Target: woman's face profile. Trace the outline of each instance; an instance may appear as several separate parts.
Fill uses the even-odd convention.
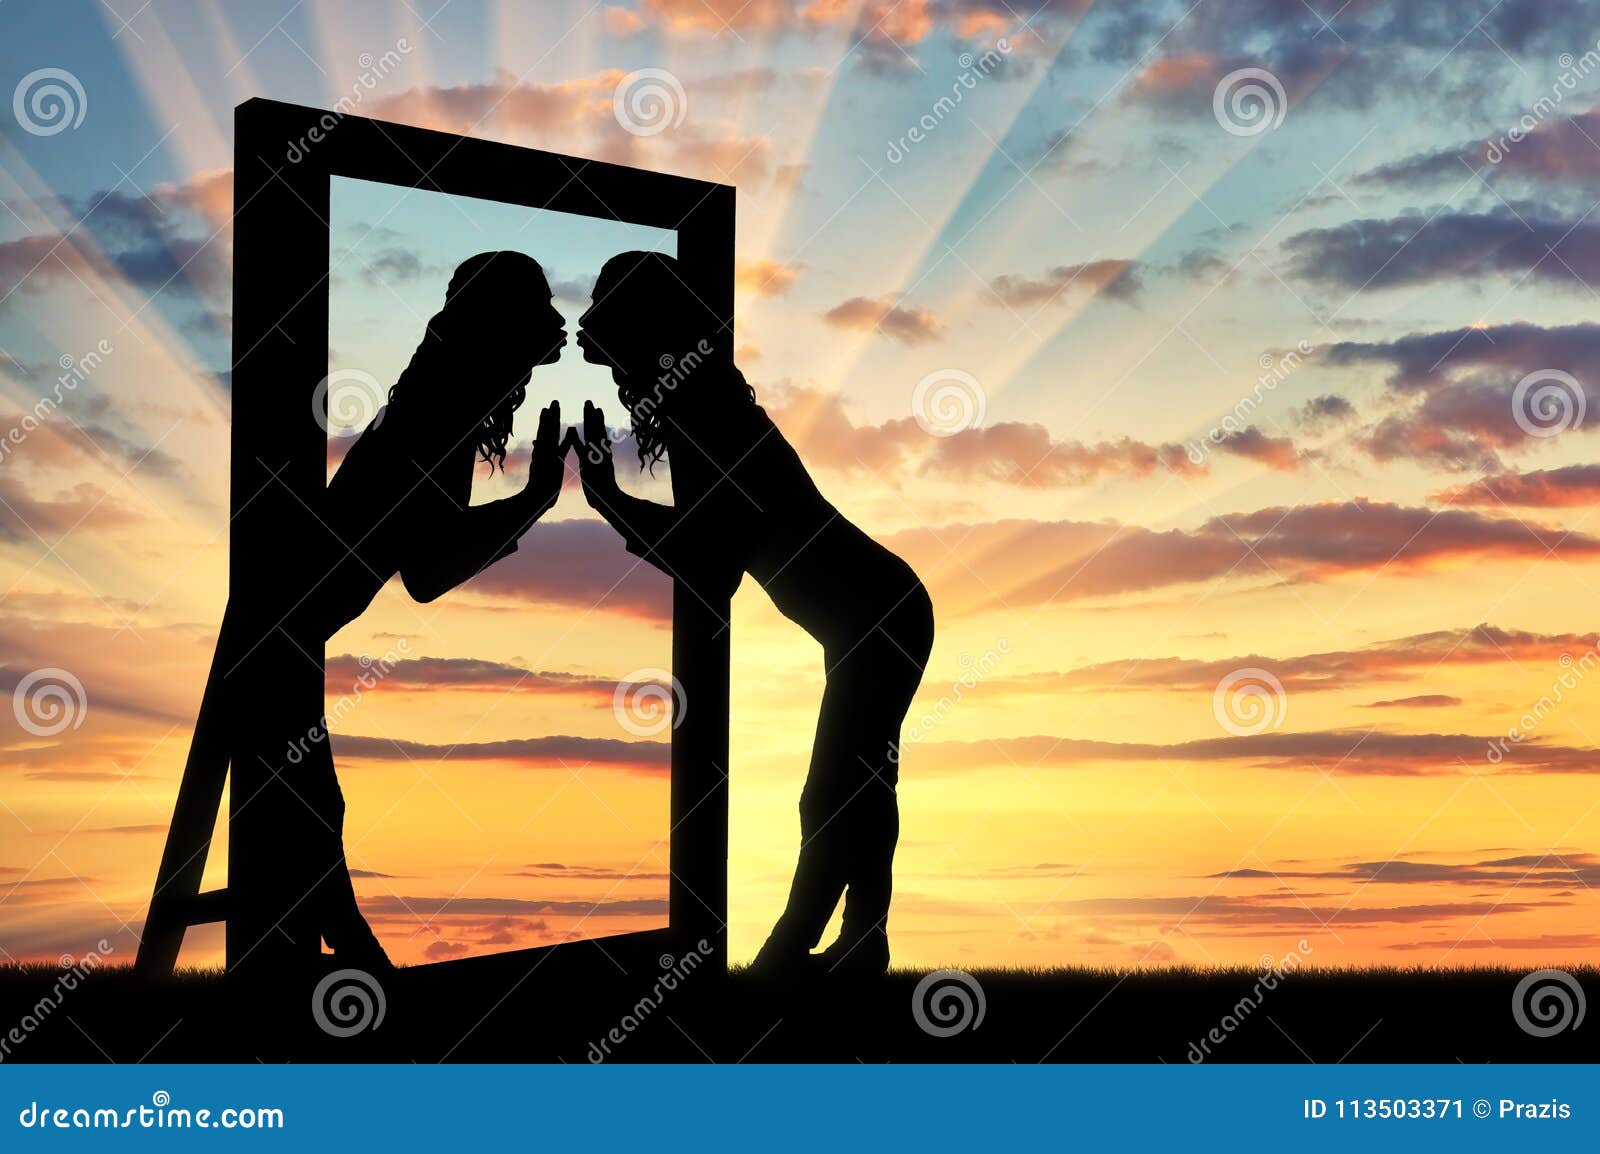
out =
[[[579,326],[576,339],[586,361],[596,365],[617,366],[617,359],[627,340],[621,322],[626,312],[625,294],[618,277],[609,267],[602,268],[592,291],[590,305],[579,319]]]
[[[524,384],[533,367],[556,363],[567,340],[564,316],[555,307],[553,294],[545,274],[529,259],[508,268],[505,264],[475,273],[459,291],[447,301],[442,330],[453,353],[474,362],[494,378],[494,388],[499,389],[507,375]]]
[[[528,367],[556,363],[567,340],[564,316],[556,309],[552,291],[545,276],[540,273],[533,277],[528,291],[532,315],[529,321],[528,351],[533,355]]]
[[[631,254],[624,254],[602,267],[591,295],[591,303],[579,320],[577,342],[587,362],[622,369],[638,369],[659,363],[661,354],[675,354],[675,345],[681,338],[681,322],[672,305],[672,294],[662,285],[660,272],[647,264],[642,266],[631,261]]]

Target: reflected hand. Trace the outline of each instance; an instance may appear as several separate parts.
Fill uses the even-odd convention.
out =
[[[560,402],[553,402],[541,411],[537,430],[532,449],[529,478],[526,489],[535,499],[541,514],[555,505],[559,496],[564,476],[563,460],[569,443],[561,438]]]
[[[601,410],[591,402],[586,401],[584,415],[584,444],[579,463],[581,478],[586,499],[592,508],[603,513],[614,508],[619,490],[615,476],[611,439]]]

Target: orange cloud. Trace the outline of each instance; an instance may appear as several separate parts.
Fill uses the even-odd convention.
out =
[[[1443,504],[1461,506],[1506,506],[1551,508],[1592,506],[1600,502],[1600,465],[1575,465],[1526,473],[1501,473],[1440,491],[1432,495],[1431,499]]]
[[[665,774],[669,768],[671,743],[560,735],[473,743],[463,742],[441,745],[379,737],[332,734],[333,752],[339,759],[429,761],[492,761],[514,764],[522,768],[559,770],[601,766],[648,774]]]
[[[621,37],[631,36],[644,28],[644,20],[632,10],[609,5],[604,12],[604,22],[607,33]]]
[[[1124,691],[1159,690],[1212,693],[1220,679],[1239,668],[1255,667],[1269,669],[1291,693],[1333,691],[1375,682],[1404,681],[1440,667],[1555,661],[1564,653],[1600,646],[1600,634],[1542,634],[1483,625],[1411,635],[1360,648],[1275,656],[1254,653],[1204,660],[1169,657],[1156,657],[1099,662],[1068,671],[1038,673],[1016,678],[992,678],[985,682],[986,691],[1049,694],[1065,691],[1114,689]],[[1460,704],[1454,699],[1435,700],[1443,695],[1425,695],[1426,699],[1417,697],[1373,703],[1377,706]]]
[[[1209,519],[1193,529],[1160,531],[1109,521],[1090,522],[1017,520],[904,531],[889,539],[890,546],[908,557],[935,589],[935,601],[950,611],[968,612],[1111,596],[1210,580],[1316,581],[1358,572],[1419,573],[1452,564],[1543,557],[1550,553],[1579,561],[1600,556],[1600,537],[1461,509],[1439,510],[1358,499],[1285,508],[1273,507]],[[942,539],[964,540],[963,565],[951,565]]]
[[[1017,422],[1006,422],[964,430],[951,436],[932,440],[932,450],[920,471],[924,475],[948,479],[987,478],[1027,488],[1079,487],[1109,476],[1146,477],[1160,468],[1181,473],[1203,472],[1204,468],[1193,464],[1183,447],[1175,444],[1153,445],[1129,438],[1092,444],[1075,441],[1055,441],[1043,425]]]
[[[1124,259],[1104,259],[1085,263],[1052,267],[1038,280],[1018,275],[1001,275],[990,281],[990,301],[1015,308],[1066,300],[1072,292],[1090,296],[1102,292],[1110,299],[1128,301],[1135,298],[1142,287],[1135,262]]]
[[[772,145],[766,138],[719,134],[706,129],[704,116],[697,116],[691,93],[684,123],[655,137],[643,138],[627,132],[617,121],[612,96],[627,74],[614,69],[549,85],[527,82],[502,69],[486,82],[449,87],[419,86],[375,102],[373,116],[465,135],[509,134],[537,140],[545,148],[558,141],[561,147],[613,162],[677,170],[703,179],[736,183],[764,182],[772,175]]]
[[[1205,466],[1193,463],[1183,446],[1174,443],[1152,444],[1127,438],[1094,444],[1056,440],[1043,425],[1010,421],[970,428],[942,438],[927,434],[910,415],[874,425],[856,425],[837,395],[792,385],[776,386],[766,404],[775,419],[792,438],[812,467],[880,473],[914,468],[918,475],[941,480],[987,480],[1032,489],[1085,486],[1107,477],[1145,477],[1162,468],[1184,475],[1205,474]]]
[[[838,327],[878,332],[903,344],[916,345],[939,339],[944,327],[933,314],[921,308],[899,306],[893,297],[873,299],[858,296],[850,298],[824,313],[823,318],[826,323]]]
[[[1250,426],[1227,437],[1219,446],[1229,453],[1254,460],[1275,471],[1293,472],[1298,470],[1300,457],[1292,439],[1286,436],[1274,437],[1266,434],[1256,426]]]
[[[978,8],[961,12],[955,16],[953,30],[958,37],[965,39],[973,39],[982,37],[988,34],[1000,35],[1005,33],[1014,21],[1011,14],[999,8]]]
[[[1141,94],[1152,94],[1186,90],[1198,85],[1209,85],[1214,81],[1218,68],[1217,59],[1208,52],[1191,52],[1159,56],[1140,73],[1131,86],[1132,91]]]
[[[803,267],[803,263],[788,264],[768,259],[762,259],[750,262],[739,262],[736,268],[736,285],[764,297],[777,297],[785,295]]]
[[[390,663],[387,668],[348,653],[329,657],[325,663],[325,688],[330,695],[351,694],[359,686],[362,693],[385,691],[523,691],[589,698],[610,705],[620,684],[618,680],[560,671],[536,671],[497,661],[464,657],[434,657],[406,658]]]
[[[1175,743],[1111,742],[1041,735],[973,741],[922,742],[908,747],[918,769],[963,772],[997,766],[1072,768],[1100,763],[1132,762],[1233,762],[1249,768],[1378,776],[1463,775],[1493,771],[1503,774],[1553,773],[1600,774],[1600,750],[1556,745],[1531,738],[1511,748],[1500,763],[1491,766],[1486,757],[1492,738],[1466,734],[1386,733],[1363,729],[1216,737]]]
[[[714,35],[725,31],[770,30],[789,26],[794,16],[791,4],[784,0],[643,0],[642,9],[654,21],[673,33],[706,33]]]
[[[516,552],[492,565],[462,586],[461,590],[537,604],[604,610],[664,625],[672,621],[672,580],[627,553],[615,531],[602,521],[585,519],[537,524]]]

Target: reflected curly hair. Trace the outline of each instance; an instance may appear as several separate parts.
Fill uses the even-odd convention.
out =
[[[517,332],[515,314],[528,299],[530,284],[544,281],[543,268],[529,255],[509,249],[476,254],[457,266],[448,285],[443,308],[428,320],[424,337],[387,397],[391,406],[399,397],[440,385],[451,375],[473,374],[491,379],[512,372],[510,367],[524,358],[506,353],[506,334]],[[503,471],[514,415],[525,399],[532,370],[517,371],[475,429],[475,446],[480,458]]]

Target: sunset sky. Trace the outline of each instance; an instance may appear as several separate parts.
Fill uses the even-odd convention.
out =
[[[737,361],[827,497],[916,568],[932,591],[939,631],[903,756],[893,949],[897,964],[1250,964],[1309,946],[1311,964],[1600,963],[1594,883],[1600,883],[1600,472],[1590,435],[1600,420],[1600,135],[1600,17],[1583,0],[1046,0],[812,0],[640,0],[635,4],[13,1],[0,18],[0,691],[0,959],[135,951],[227,590],[232,108],[258,95],[738,185]],[[397,961],[441,960],[664,924],[668,734],[614,708],[618,685],[668,676],[670,583],[635,563],[572,487],[514,556],[433,604],[413,604],[396,581],[328,646],[327,686],[358,895]],[[571,329],[611,252],[676,244],[669,233],[336,180],[330,226],[331,400],[355,412],[403,368],[457,261],[484,248],[519,247],[542,261]],[[799,843],[796,808],[823,682],[821,652],[747,580],[734,601],[730,938],[735,962],[752,956],[781,906]],[[506,478],[480,473],[481,500],[521,483],[538,405],[559,397],[572,423],[589,397],[620,418],[611,381],[573,351],[534,377]],[[185,962],[221,963],[221,931],[191,932]],[[640,479],[618,452],[625,486],[665,499],[665,471]],[[44,684],[66,685],[67,715],[42,716]],[[29,95],[53,84],[68,103],[64,122]],[[225,830],[218,830],[207,884],[225,885]],[[373,689],[354,688],[371,661],[393,668]]]

